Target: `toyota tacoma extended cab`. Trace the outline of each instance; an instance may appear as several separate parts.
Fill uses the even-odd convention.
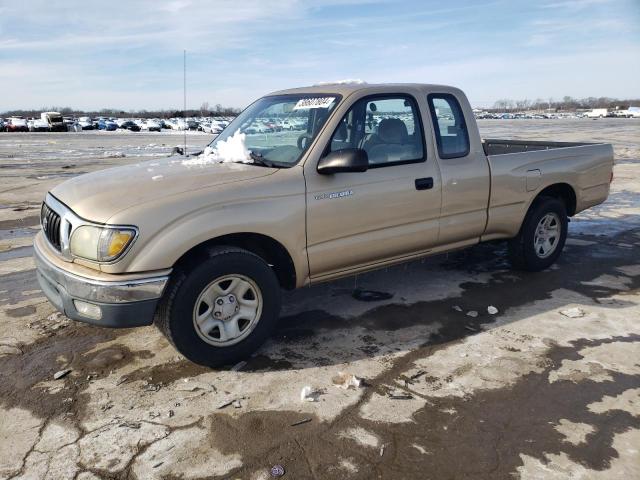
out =
[[[278,320],[282,289],[293,289],[492,240],[507,239],[513,266],[534,272],[549,267],[562,252],[567,233],[568,218],[607,199],[612,178],[613,154],[612,145],[488,139],[481,140],[470,105],[462,91],[448,86],[417,84],[335,84],[279,91],[261,98],[244,110],[202,153],[128,165],[79,176],[58,185],[47,194],[41,210],[42,231],[35,237],[35,257],[40,287],[56,308],[72,319],[106,327],[157,326],[184,356],[200,364],[215,366],[233,363],[253,353],[266,338]],[[302,127],[295,130],[273,129],[270,124],[286,121]]]

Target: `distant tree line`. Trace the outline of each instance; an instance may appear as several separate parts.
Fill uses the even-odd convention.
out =
[[[208,102],[203,102],[199,109],[177,110],[132,110],[126,111],[119,109],[107,108],[99,110],[88,111],[75,109],[68,107],[43,107],[38,110],[26,110],[18,109],[0,113],[1,117],[19,116],[39,118],[41,112],[51,111],[60,112],[63,116],[76,117],[82,116],[99,117],[122,117],[145,118],[173,118],[207,116],[235,116],[242,110],[231,107],[225,107],[218,103],[211,109]]]
[[[630,106],[640,106],[640,99],[619,99],[607,97],[589,97],[580,99],[576,99],[570,96],[565,96],[560,100],[556,100],[552,98],[546,99],[539,98],[534,100],[524,99],[520,100],[502,99],[496,101],[490,110],[495,111],[514,111],[535,110],[572,111],[597,108],[615,109],[617,107],[620,109],[626,109]]]
[[[235,116],[239,114],[241,109],[230,107],[226,107],[220,104],[210,107],[209,102],[203,102],[199,109],[177,110],[125,110],[109,108],[91,111],[74,109],[69,107],[44,107],[38,110],[26,110],[18,109],[0,113],[1,117],[17,116],[30,117],[39,117],[41,112],[50,111],[60,112],[63,116],[120,117],[151,118],[173,118],[205,116]],[[597,108],[618,109],[626,109],[630,106],[640,106],[640,99],[619,99],[607,97],[591,97],[576,99],[570,96],[565,96],[560,100],[539,98],[534,100],[526,99],[519,100],[505,99],[498,99],[488,111],[515,111],[536,110],[571,111]]]

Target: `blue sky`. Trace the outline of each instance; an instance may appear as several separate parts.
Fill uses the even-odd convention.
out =
[[[110,107],[126,109],[180,108],[182,104],[182,50],[188,49],[188,106],[197,108],[204,101],[242,108],[256,97],[273,90],[355,77],[370,82],[415,82],[452,84],[465,90],[474,105],[490,105],[499,98],[542,98],[570,96],[640,97],[640,0],[529,0],[465,1],[267,0],[199,1],[195,0],[111,1],[0,0],[0,110],[62,106],[89,109]]]

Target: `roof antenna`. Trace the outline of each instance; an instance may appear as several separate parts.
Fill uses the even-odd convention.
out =
[[[187,131],[186,108],[186,48],[183,51],[183,109],[184,131],[184,156],[187,156]]]

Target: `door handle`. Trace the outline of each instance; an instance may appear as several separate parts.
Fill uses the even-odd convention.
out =
[[[418,190],[423,190],[432,189],[434,184],[433,179],[432,177],[429,177],[425,178],[415,179],[415,188]]]

